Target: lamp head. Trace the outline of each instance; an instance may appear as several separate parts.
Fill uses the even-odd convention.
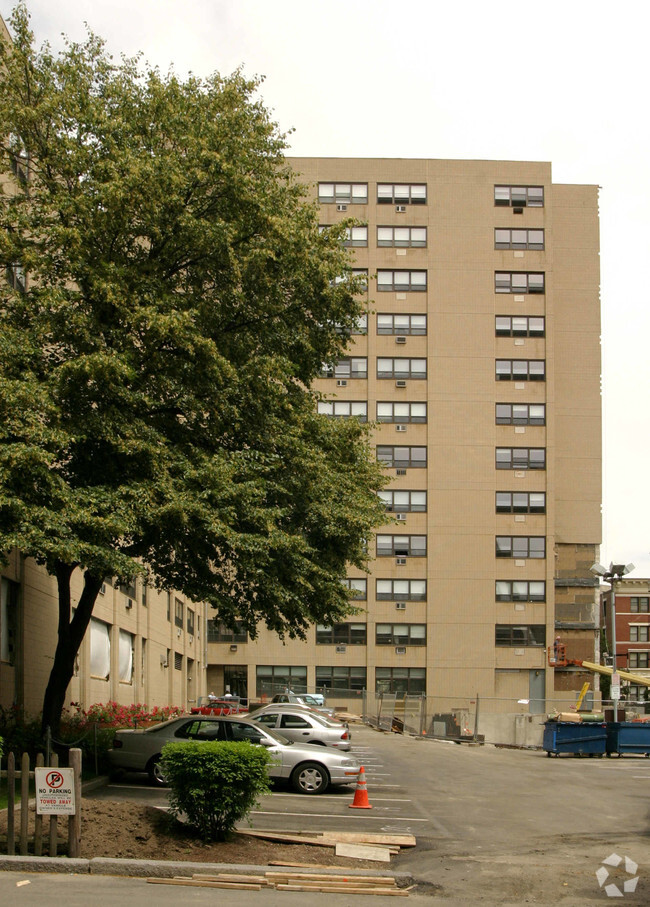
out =
[[[605,576],[608,572],[607,568],[599,563],[594,563],[590,568],[591,572],[599,576]]]

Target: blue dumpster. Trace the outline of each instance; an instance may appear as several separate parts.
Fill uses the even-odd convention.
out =
[[[624,753],[632,753],[650,756],[650,722],[609,722],[607,726],[607,734],[606,749],[608,757],[613,753],[620,755]]]
[[[591,756],[596,755],[601,756],[606,752],[607,734],[607,725],[603,723],[581,723],[554,721],[547,721],[544,726],[543,747],[548,756],[564,753],[579,755],[585,754]]]

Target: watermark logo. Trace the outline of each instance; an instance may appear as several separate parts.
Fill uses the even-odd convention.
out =
[[[634,893],[636,889],[639,878],[636,874],[639,865],[626,856],[622,857],[615,853],[611,853],[602,863],[596,874],[600,889],[604,889],[608,897],[623,897],[627,894]],[[621,868],[621,872],[617,873],[617,879],[619,882],[622,877],[623,862],[625,872],[630,878],[623,879],[622,889],[616,884],[612,882],[606,884],[610,876],[610,870],[606,867]]]

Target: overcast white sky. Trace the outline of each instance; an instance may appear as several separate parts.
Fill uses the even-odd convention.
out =
[[[228,73],[242,64],[245,74],[266,76],[261,94],[283,130],[294,129],[290,153],[303,156],[414,157],[552,161],[554,181],[600,185],[604,432],[604,496],[602,564],[635,562],[635,576],[650,577],[650,482],[647,469],[650,443],[650,337],[649,286],[642,268],[650,266],[650,210],[647,27],[641,0],[563,0],[448,3],[437,0],[328,0],[76,0],[28,0],[38,44],[47,39],[56,49],[62,32],[82,41],[85,23],[106,39],[113,54],[142,52],[148,62],[184,74]],[[0,0],[0,12],[7,20],[14,3]]]

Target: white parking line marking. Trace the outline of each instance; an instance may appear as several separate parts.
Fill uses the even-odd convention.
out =
[[[295,816],[305,818],[335,818],[339,819],[343,818],[352,819],[356,818],[355,816],[347,813],[339,814],[298,813],[266,811],[260,810],[258,811],[251,811],[251,815],[266,815],[289,816]],[[429,823],[431,820],[424,818],[412,818],[408,817],[394,816],[390,821],[397,822],[407,821],[414,822]],[[379,821],[386,821],[386,816],[364,814],[364,819],[375,819]]]

